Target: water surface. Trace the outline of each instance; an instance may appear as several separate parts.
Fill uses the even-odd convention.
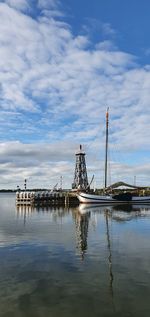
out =
[[[47,316],[54,317],[58,316],[65,317],[117,316],[150,317],[150,206],[89,207],[79,207],[74,209],[54,208],[41,208],[21,207],[15,208],[15,194],[0,194],[0,201],[0,316],[7,317],[43,317]]]

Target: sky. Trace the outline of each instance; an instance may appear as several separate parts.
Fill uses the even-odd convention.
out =
[[[38,187],[51,188],[62,179],[64,188],[71,188],[74,179],[75,161],[75,155],[81,143],[86,154],[87,173],[89,181],[94,174],[93,186],[100,187],[104,186],[105,132],[105,112],[109,106],[109,145],[108,184],[120,181],[143,186],[150,185],[150,148],[149,144],[150,128],[149,122],[150,116],[150,39],[149,35],[150,25],[149,13],[150,9],[150,0],[144,0],[54,0],[0,0],[0,188],[23,188],[25,179],[27,179],[27,188],[33,188]]]

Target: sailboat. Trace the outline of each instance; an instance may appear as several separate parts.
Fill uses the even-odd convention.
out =
[[[115,195],[97,195],[84,192],[80,191],[77,196],[80,202],[80,203],[99,204],[122,204],[126,203],[143,204],[150,204],[150,196],[133,196],[131,192],[122,193]],[[106,112],[106,136],[105,155],[105,190],[107,187],[107,168],[108,148],[108,135],[109,115],[109,107]]]

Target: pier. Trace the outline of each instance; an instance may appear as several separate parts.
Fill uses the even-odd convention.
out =
[[[46,191],[40,192],[26,191],[16,192],[16,205],[24,205],[43,206],[77,206],[79,203],[79,201],[76,195],[77,194],[75,194],[71,192],[56,192]]]

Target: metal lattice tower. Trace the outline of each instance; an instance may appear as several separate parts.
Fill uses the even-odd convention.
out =
[[[80,149],[76,154],[76,164],[75,168],[74,181],[72,185],[73,190],[74,189],[76,189],[87,190],[85,189],[89,188],[87,173],[86,166],[85,158],[85,154],[82,150],[82,145],[80,145]]]

